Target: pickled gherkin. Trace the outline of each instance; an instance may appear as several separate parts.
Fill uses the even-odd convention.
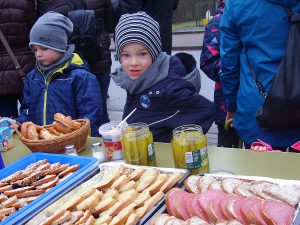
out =
[[[173,153],[175,166],[176,168],[180,168],[189,169],[192,174],[196,174],[208,172],[209,167],[207,151],[207,141],[205,136],[202,131],[201,127],[197,125],[185,125],[174,129],[173,133],[172,146]]]
[[[156,162],[153,141],[153,136],[146,123],[135,123],[123,128],[122,133],[122,143],[124,154],[125,162],[130,164],[150,166],[156,166]]]

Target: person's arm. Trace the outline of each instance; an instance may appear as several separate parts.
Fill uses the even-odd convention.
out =
[[[200,67],[203,72],[212,80],[218,82],[220,82],[220,30],[219,29],[221,17],[220,14],[218,17],[214,17],[207,25],[205,28],[205,34],[204,34],[202,50],[200,58]]]
[[[87,72],[87,74],[83,76],[77,76],[75,83],[75,88],[74,93],[76,93],[76,106],[78,118],[87,118],[90,120],[91,132],[91,136],[99,136],[98,129],[102,123],[103,114],[102,109],[102,102],[100,88],[96,78],[94,75]]]
[[[179,0],[173,0],[173,11],[177,9],[179,2]]]
[[[214,120],[215,114],[216,109],[214,104],[210,101],[195,91],[195,90],[189,82],[182,80],[178,80],[173,83],[170,83],[165,89],[165,100],[164,104],[168,110],[175,112],[179,109],[180,111],[177,115],[169,120],[165,121],[167,126],[173,128],[186,124],[197,124],[201,126],[205,134],[208,131]]]
[[[234,113],[237,108],[237,93],[239,88],[240,66],[240,56],[242,49],[242,44],[240,38],[238,29],[234,23],[234,1],[230,0],[226,2],[225,10],[222,19],[220,28],[221,32],[221,36],[220,40],[221,46],[221,79],[222,89],[226,97],[227,111]]]
[[[112,0],[112,6],[114,11],[118,18],[120,18],[120,16],[126,13],[134,13],[140,11],[142,7],[142,0]]]
[[[20,110],[19,109],[20,114],[16,119],[19,123],[23,123],[31,120],[28,114],[29,114],[29,111],[31,103],[30,88],[30,84],[29,79],[27,74],[27,78],[25,80],[23,91],[23,101],[22,99]]]

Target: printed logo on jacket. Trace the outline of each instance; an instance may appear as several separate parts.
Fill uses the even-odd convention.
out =
[[[146,95],[142,95],[140,98],[140,103],[143,108],[149,108],[151,106],[151,102],[149,97]]]

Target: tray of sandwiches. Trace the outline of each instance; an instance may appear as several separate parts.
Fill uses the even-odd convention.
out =
[[[27,224],[38,224],[42,225],[51,224],[111,224],[109,225],[118,224],[136,224],[141,225],[145,224],[160,207],[164,205],[165,199],[165,195],[172,187],[182,187],[184,180],[189,176],[189,171],[184,169],[163,168],[131,165],[119,161],[100,164],[100,172],[90,179],[71,191],[38,214],[30,220]]]
[[[24,157],[7,167],[1,170],[0,177],[0,218],[1,224],[23,224],[49,204],[50,204],[76,186],[80,183],[93,176],[98,170],[98,163],[95,158],[87,157],[80,157],[54,154],[44,153],[33,153]]]
[[[300,189],[300,181],[296,180],[291,180],[275,179],[266,177],[250,176],[243,176],[223,174],[205,174],[203,175],[192,175],[185,180],[183,188],[173,188],[167,193],[165,203],[153,216],[148,223],[152,225],[178,225],[183,224],[192,225],[196,224],[207,225],[300,225],[299,205]]]

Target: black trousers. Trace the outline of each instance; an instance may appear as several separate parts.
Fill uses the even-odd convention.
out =
[[[224,126],[222,125],[218,125],[218,147],[222,147],[237,148],[239,144],[239,137],[235,129],[234,128],[230,128],[226,131],[224,130]]]
[[[0,117],[17,117],[18,115],[18,100],[22,101],[22,96],[20,95],[3,95],[5,96],[0,96]]]

